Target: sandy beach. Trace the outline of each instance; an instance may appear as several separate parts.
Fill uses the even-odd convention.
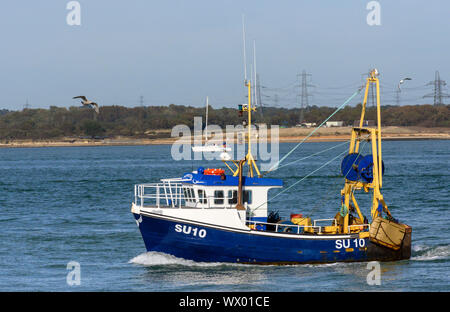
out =
[[[193,137],[176,138],[144,138],[122,137],[115,137],[113,138],[98,139],[64,138],[57,140],[18,140],[0,141],[0,147],[6,148],[23,147],[57,147],[80,146],[110,146],[141,145],[159,145],[172,144],[177,141],[181,143],[186,143],[193,142]],[[435,128],[413,127],[382,127],[382,134],[383,140],[445,140],[450,139],[450,128]],[[316,131],[312,136],[308,138],[307,142],[322,142],[345,141],[350,139],[351,127],[333,127],[329,128],[322,128]],[[300,142],[314,130],[311,128],[279,128],[279,142]],[[221,144],[223,140],[212,138],[211,142]],[[170,130],[159,130],[160,133],[170,133]],[[237,139],[227,141],[230,144],[235,143]],[[270,131],[268,131],[268,140],[271,141]],[[257,139],[256,135],[253,139]]]

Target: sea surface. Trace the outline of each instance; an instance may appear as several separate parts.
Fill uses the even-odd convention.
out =
[[[368,285],[367,276],[371,270],[365,263],[314,265],[266,266],[217,263],[198,263],[161,253],[147,252],[130,210],[134,192],[134,184],[157,181],[161,178],[177,177],[201,165],[205,167],[221,166],[221,161],[174,161],[171,156],[171,146],[60,147],[48,148],[0,148],[0,291],[203,291],[207,292],[236,291],[450,291],[450,197],[450,141],[440,140],[423,141],[383,141],[383,155],[385,170],[382,193],[393,215],[413,228],[412,256],[410,260],[381,263],[381,285]],[[314,218],[332,218],[340,207],[340,190],[343,186],[343,179],[339,171],[340,157],[269,202],[269,207],[285,218],[292,212],[310,215]],[[346,145],[330,148],[342,143],[303,143],[284,163],[288,163],[327,149],[325,153],[314,156],[272,172],[269,176],[283,179],[287,188],[347,149]],[[68,285],[67,275],[75,272],[70,262],[79,263],[80,285]],[[369,214],[370,200],[368,193],[357,197],[362,210]],[[280,158],[292,149],[296,143],[281,143]],[[272,190],[269,196],[274,197],[280,190]]]

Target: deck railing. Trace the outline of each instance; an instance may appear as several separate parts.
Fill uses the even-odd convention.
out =
[[[134,204],[138,206],[143,207],[147,204],[148,205],[155,206],[159,208],[164,207],[171,207],[173,208],[180,207],[184,201],[184,197],[182,183],[172,182],[168,182],[135,185],[134,194]]]
[[[198,191],[181,183],[182,179],[167,179],[159,183],[155,183],[135,185],[134,190],[134,204],[141,207],[150,206],[161,208],[191,208],[208,209],[213,208],[230,209],[235,208],[237,202],[237,198],[225,196],[228,193],[224,192],[222,197],[216,196],[206,195],[204,189],[201,197]]]
[[[262,225],[274,227],[274,232],[279,232],[279,228],[283,229],[295,228],[296,230],[291,232],[291,233],[296,232],[294,233],[300,234],[300,230],[306,228],[311,228],[316,229],[320,231],[321,226],[312,226],[314,225],[309,226],[292,224],[272,223],[258,221],[250,220],[245,221],[249,224],[253,224],[256,228],[257,225]],[[282,231],[285,232],[287,231]]]
[[[354,225],[349,225],[348,228],[348,232],[351,233],[351,231],[354,227],[355,228],[358,230],[358,229],[362,231],[362,230],[366,230],[366,228],[369,232],[370,230],[370,224],[358,224]]]
[[[259,225],[270,226],[274,228],[274,232],[279,232],[280,229],[284,229],[286,230],[281,232],[286,232],[287,228],[292,230],[287,233],[294,233],[299,234],[304,231],[305,228],[312,228],[314,233],[323,234],[323,230],[324,226],[317,225],[317,222],[329,221],[333,221],[334,226],[338,225],[336,219],[318,219],[313,222],[314,225],[308,225],[310,226],[304,225],[290,224],[276,223],[272,223],[250,220],[246,220],[247,224],[252,224],[256,230],[258,224]],[[360,225],[351,225],[347,228],[349,228],[349,233],[351,233],[350,229],[353,227],[358,227],[361,231],[366,229],[370,230],[370,224],[362,224]]]

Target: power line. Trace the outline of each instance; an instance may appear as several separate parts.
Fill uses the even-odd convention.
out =
[[[24,104],[23,109],[29,109],[30,107],[30,105],[28,101],[28,97],[26,100],[26,103]]]
[[[396,106],[400,106],[400,100],[401,102],[400,97],[400,89],[397,89],[395,95],[395,100]]]
[[[307,77],[311,77],[312,75],[305,72],[307,71],[303,70],[301,76],[301,84],[298,85],[301,89],[301,93],[297,95],[301,98],[300,104],[300,108],[301,108],[299,121],[300,125],[303,121],[304,117],[304,112],[305,108],[308,108],[309,104],[308,97],[313,95],[309,94],[308,93],[308,87],[313,87],[313,85],[307,83]],[[296,76],[298,77],[301,75],[299,74]]]

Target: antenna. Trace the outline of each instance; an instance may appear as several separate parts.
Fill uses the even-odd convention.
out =
[[[249,81],[253,84],[253,64],[250,64],[250,77]],[[254,90],[250,90],[252,91],[251,98],[250,96],[251,100],[252,106],[254,102],[253,95],[254,97]]]
[[[256,43],[254,39],[253,44],[253,59],[254,67],[253,65],[254,73],[254,99],[255,107],[259,106],[258,105],[257,94],[256,81],[257,83],[256,74]]]
[[[246,57],[246,48],[245,31],[245,22],[244,20],[245,16],[246,15],[242,14],[242,20],[243,38],[243,47],[244,65],[244,77],[245,83],[247,80],[247,74]]]
[[[207,95],[206,100],[206,117],[205,124],[206,122],[205,129],[205,141],[209,140],[208,139],[208,134],[207,130],[208,124],[208,112],[209,100]]]

